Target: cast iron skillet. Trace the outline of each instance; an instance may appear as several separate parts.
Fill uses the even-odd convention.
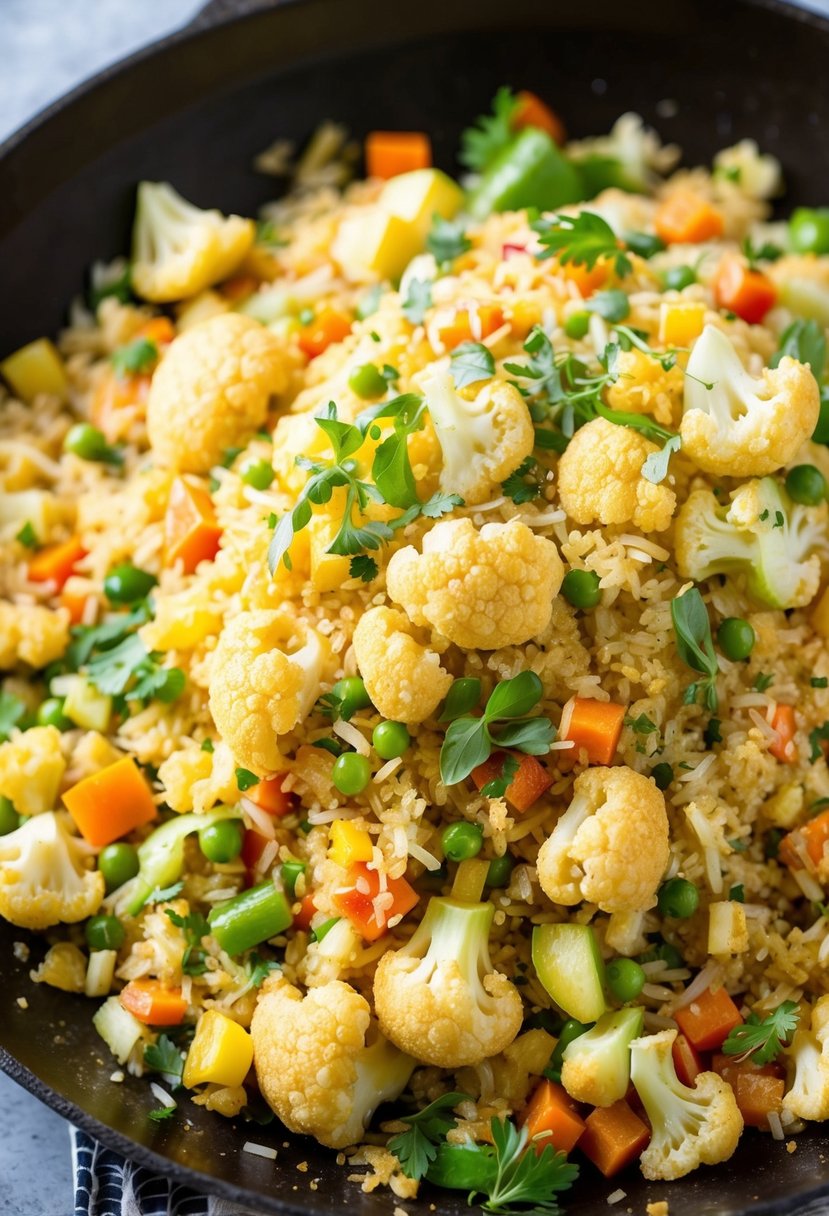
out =
[[[716,148],[750,135],[783,161],[792,200],[826,204],[829,143],[829,96],[824,76],[829,48],[829,21],[779,3],[672,0],[631,4],[621,0],[419,0],[405,6],[398,0],[214,0],[194,25],[109,70],[47,111],[0,149],[0,355],[58,327],[91,262],[126,250],[136,180],[168,179],[196,203],[253,214],[274,188],[250,169],[252,157],[279,135],[302,140],[326,117],[344,121],[358,137],[373,127],[423,128],[432,134],[438,163],[452,170],[460,129],[485,107],[500,83],[534,89],[552,103],[575,136],[604,132],[625,109],[634,109],[684,148],[688,162],[707,162]],[[348,1181],[331,1153],[279,1129],[223,1120],[185,1101],[176,1120],[157,1126],[145,1117],[154,1103],[144,1082],[110,1083],[114,1066],[90,1023],[91,1003],[30,982],[27,967],[13,959],[12,942],[28,936],[0,921],[0,1067],[53,1108],[121,1152],[188,1185],[240,1200],[262,1211],[311,1216],[343,1205],[362,1214],[390,1212],[389,1192],[368,1196]],[[672,1185],[645,1184],[634,1170],[606,1183],[587,1168],[572,1209],[585,1216],[630,1208],[641,1214],[647,1201],[669,1198],[672,1216],[727,1216],[793,1213],[829,1190],[829,1137],[813,1131],[798,1138],[796,1152],[749,1131],[732,1161]],[[426,1216],[431,1200],[448,1216],[468,1210],[461,1195],[425,1193],[408,1211]],[[278,1147],[276,1163],[240,1152],[247,1138]],[[628,1195],[618,1209],[607,1209],[606,1196],[620,1185]],[[32,938],[32,962],[40,960],[44,945]]]

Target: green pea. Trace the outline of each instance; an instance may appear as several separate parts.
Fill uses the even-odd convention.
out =
[[[574,340],[578,340],[584,338],[588,332],[590,321],[590,313],[586,310],[580,310],[571,314],[566,320],[564,324],[564,330],[567,336]]]
[[[555,1048],[552,1054],[548,1067],[545,1071],[546,1076],[551,1072],[555,1073],[560,1081],[560,1072],[562,1065],[564,1051],[569,1044],[589,1030],[593,1024],[585,1024],[573,1019],[567,1019],[562,1025]]]
[[[108,915],[98,915],[89,919],[86,924],[85,931],[86,940],[91,950],[119,950],[125,939],[125,931],[123,925],[116,917]]]
[[[122,842],[118,842],[104,847],[98,855],[98,868],[105,878],[107,894],[123,885],[138,874],[140,865],[137,849],[132,845]]]
[[[829,208],[797,208],[789,220],[789,234],[792,247],[796,252],[822,254],[829,253]]]
[[[749,622],[741,618],[726,618],[719,627],[717,633],[717,641],[724,656],[731,661],[737,662],[748,658],[754,647],[756,640],[755,631]]]
[[[270,463],[263,459],[246,465],[241,474],[242,481],[257,490],[263,491],[269,488],[275,477],[275,473]]]
[[[372,739],[373,745],[379,756],[386,761],[403,755],[410,746],[411,738],[408,731],[403,723],[392,721],[383,721],[374,728]]]
[[[359,677],[348,677],[336,682],[332,689],[332,693],[340,701],[340,715],[344,720],[348,720],[358,710],[370,707],[372,703],[367,691],[363,680]]]
[[[348,384],[351,390],[359,397],[363,399],[378,398],[386,392],[387,382],[378,368],[372,363],[366,363],[355,368],[349,376]]]
[[[601,592],[599,586],[600,578],[594,571],[574,569],[567,572],[562,582],[561,591],[567,601],[574,607],[580,609],[589,609],[597,606],[601,598]]]
[[[103,433],[89,423],[78,423],[71,427],[64,440],[64,450],[86,460],[95,461],[106,459],[111,450]]]
[[[4,836],[16,830],[20,825],[20,818],[11,800],[4,796],[0,796],[0,837]]]
[[[684,878],[673,878],[662,884],[658,893],[658,911],[663,916],[682,919],[686,919],[694,915],[699,905],[699,892],[694,884]]]
[[[53,726],[62,731],[70,729],[74,723],[64,714],[65,698],[51,697],[44,700],[37,709],[36,718],[39,726]]]
[[[364,790],[370,780],[371,772],[369,762],[365,757],[353,752],[342,754],[335,762],[332,771],[332,780],[335,787],[340,793],[348,796],[357,794]]]
[[[618,958],[611,961],[606,968],[606,975],[608,987],[613,996],[620,1001],[624,1002],[633,1001],[639,996],[646,981],[645,973],[640,965],[632,959],[626,958]]]
[[[225,864],[235,860],[241,852],[243,843],[243,830],[240,823],[232,818],[217,821],[201,829],[198,835],[199,846],[206,859],[215,863]]]
[[[508,885],[515,864],[509,852],[502,856],[493,858],[489,866],[486,879],[486,885],[493,888],[502,888]]]
[[[156,577],[151,573],[127,563],[122,563],[112,568],[104,579],[104,591],[108,599],[114,603],[133,603],[144,598],[157,583]]]
[[[805,505],[817,505],[825,499],[827,494],[827,482],[822,473],[813,465],[804,464],[796,466],[789,471],[786,477],[785,484],[786,491],[794,502]]]
[[[674,779],[674,771],[672,766],[666,762],[659,762],[651,771],[652,776],[658,789],[662,791],[666,790],[672,783]]]
[[[697,282],[697,275],[692,267],[683,265],[670,268],[663,273],[663,283],[666,290],[673,290],[680,291],[689,286]]]
[[[449,825],[443,829],[441,840],[444,854],[447,859],[454,862],[459,862],[476,857],[482,848],[483,842],[483,830],[478,824],[474,824],[463,821],[459,821]]]

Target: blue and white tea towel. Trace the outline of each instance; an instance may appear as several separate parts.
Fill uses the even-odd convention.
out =
[[[155,1174],[146,1168],[130,1162],[74,1127],[71,1134],[75,1189],[74,1216],[260,1216],[251,1210],[219,1198],[199,1194],[187,1187]]]

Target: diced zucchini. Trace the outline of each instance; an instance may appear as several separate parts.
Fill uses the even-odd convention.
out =
[[[53,496],[44,490],[30,489],[13,492],[7,492],[0,495],[0,525],[16,525],[20,527],[30,523],[38,539],[42,541],[48,534],[53,514]]]
[[[595,1022],[606,1010],[604,991],[604,966],[594,931],[590,925],[562,923],[535,926],[532,937],[532,961],[539,979],[550,996],[567,1015],[583,1023]]]
[[[800,317],[817,320],[822,326],[829,326],[829,289],[816,281],[806,278],[794,277],[785,281],[780,288],[780,302]]]

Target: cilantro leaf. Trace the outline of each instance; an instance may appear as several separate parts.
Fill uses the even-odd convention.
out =
[[[756,270],[760,261],[776,261],[781,257],[784,251],[781,247],[771,242],[764,242],[757,246],[750,236],[743,239],[741,249],[747,261],[750,270]]]
[[[773,683],[775,678],[773,674],[766,674],[761,672],[757,676],[753,684],[754,691],[765,692]]]
[[[612,228],[600,215],[587,211],[583,211],[574,216],[560,215],[538,220],[532,226],[539,237],[543,250],[537,254],[538,259],[556,258],[560,264],[584,265],[588,270],[593,269],[600,258],[612,262],[616,274],[623,277],[631,272],[632,266]]]
[[[479,116],[473,127],[467,129],[462,133],[459,159],[466,167],[476,172],[483,172],[499,154],[514,138],[513,124],[520,105],[518,99],[509,87],[501,86],[493,99],[491,114]]]
[[[244,768],[240,767],[235,770],[237,785],[240,791],[244,792],[258,784],[260,779],[255,774]]]
[[[39,548],[40,542],[38,537],[31,522],[27,521],[22,526],[16,534],[15,539],[26,548],[33,550]]]
[[[93,653],[112,649],[125,639],[131,633],[150,619],[151,613],[149,604],[143,600],[127,613],[117,613],[95,626],[82,626],[74,627],[71,632],[72,639],[63,660],[69,670],[76,671],[85,665]]]
[[[144,338],[139,338],[126,345],[117,348],[111,356],[111,363],[117,375],[122,379],[132,375],[139,375],[149,371],[157,361],[159,356],[158,345],[150,339]]]
[[[12,729],[19,724],[26,714],[26,705],[21,699],[3,689],[0,693],[0,741],[6,741],[10,736]]]
[[[179,668],[163,668],[159,661],[163,656],[158,652],[148,652],[141,638],[133,632],[116,645],[98,654],[90,660],[86,669],[89,680],[100,692],[129,701],[148,701],[153,698],[169,704],[180,696],[185,686],[185,675]]]
[[[495,367],[493,356],[486,346],[478,342],[470,341],[459,344],[452,353],[450,361],[450,372],[458,389],[483,380],[489,379],[494,375]]]
[[[623,321],[630,314],[630,301],[627,293],[619,289],[612,289],[604,291],[595,292],[584,304],[584,308],[588,311],[596,313],[604,319],[612,323]]]
[[[659,727],[645,714],[641,713],[636,719],[629,716],[624,717],[624,725],[628,727],[636,733],[646,735],[657,732]]]
[[[752,1058],[753,1062],[759,1065],[767,1064],[776,1058],[785,1043],[790,1041],[798,1025],[800,1016],[797,1003],[793,1001],[785,1001],[764,1018],[760,1019],[755,1013],[750,1014],[745,1022],[731,1030],[724,1043],[722,1049],[726,1055],[739,1056],[743,1059]]]
[[[253,987],[259,988],[267,977],[275,970],[280,970],[280,965],[276,960],[264,959],[259,956],[257,952],[253,952],[250,957],[250,981]]]
[[[420,514],[426,518],[435,519],[449,513],[456,507],[465,505],[462,497],[455,493],[447,493],[438,491],[420,507]]]
[[[186,946],[182,958],[182,971],[186,974],[196,976],[204,974],[207,970],[205,953],[200,947],[201,940],[210,933],[210,927],[208,922],[201,913],[191,913],[186,916],[182,916],[173,909],[167,908],[165,912],[171,922],[182,930],[185,936]]]
[[[539,464],[534,457],[528,456],[505,480],[501,485],[502,492],[518,506],[532,501],[541,495],[541,485],[537,480],[527,480]]]
[[[825,331],[815,320],[804,320],[800,319],[791,323],[782,333],[777,350],[770,360],[770,367],[777,367],[784,356],[789,356],[803,363],[808,363],[818,383],[822,382],[826,364],[827,350]]]
[[[108,268],[98,266],[94,267],[92,272],[93,282],[88,292],[88,299],[91,310],[96,311],[102,300],[108,297],[112,297],[123,304],[128,304],[133,298],[132,285],[132,267],[127,263],[119,271],[115,266]]]
[[[705,679],[690,685],[685,695],[685,703],[692,704],[695,700],[700,692],[709,711],[716,712],[718,705],[716,682],[719,671],[718,662],[714,650],[707,608],[698,589],[694,586],[681,596],[675,597],[670,606],[678,654],[683,661],[693,670],[703,674]]]
[[[148,1118],[155,1122],[163,1122],[173,1117],[177,1109],[177,1102],[169,1106],[161,1106],[148,1112]]]
[[[461,221],[446,220],[437,213],[433,216],[431,228],[426,240],[426,248],[434,257],[439,264],[450,262],[471,248],[471,241],[467,238],[465,230]]]
[[[402,1117],[400,1121],[408,1124],[408,1130],[394,1136],[388,1143],[388,1150],[398,1158],[403,1172],[407,1177],[418,1180],[424,1176],[437,1153],[437,1141],[443,1140],[455,1121],[452,1109],[468,1097],[455,1091],[442,1096],[414,1115]]]
[[[427,280],[412,279],[409,284],[406,298],[402,303],[402,311],[407,320],[414,325],[419,325],[424,322],[426,311],[432,306],[432,290],[431,283]]]
[[[177,897],[183,889],[184,885],[183,881],[179,881],[164,888],[157,887],[152,890],[144,902],[144,905],[164,903],[169,901]]]
[[[377,576],[379,568],[375,559],[366,554],[361,554],[351,558],[349,566],[349,574],[351,578],[358,578],[367,583],[373,581]]]
[[[642,464],[642,476],[648,481],[654,484],[660,484],[668,475],[671,456],[681,448],[681,436],[677,434],[669,437],[664,443],[660,450],[649,455]]]
[[[181,1078],[183,1072],[184,1062],[184,1055],[166,1034],[161,1033],[154,1044],[147,1045],[144,1050],[144,1063],[146,1067],[162,1074],[171,1079]]]
[[[821,744],[829,741],[829,720],[821,726],[814,728],[809,734],[810,751],[809,760],[810,764],[813,764],[826,755]]]

